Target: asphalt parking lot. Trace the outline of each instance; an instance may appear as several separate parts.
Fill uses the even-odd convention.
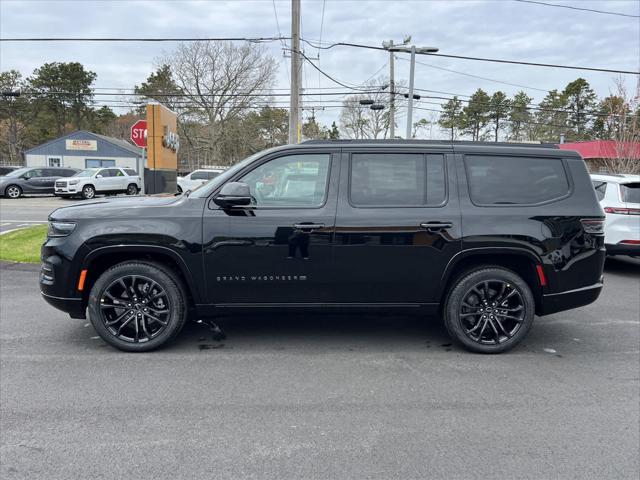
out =
[[[276,478],[280,479],[373,478],[421,479],[426,478],[515,478],[638,479],[640,465],[640,261],[617,257],[607,261],[602,298],[588,307],[537,319],[527,339],[511,353],[495,356],[472,355],[451,344],[439,320],[405,317],[271,315],[220,319],[227,338],[214,340],[207,328],[191,323],[169,348],[146,354],[124,354],[102,343],[86,320],[73,320],[49,306],[38,296],[38,266],[0,264],[0,479],[128,478]],[[49,203],[42,199],[17,199],[26,206],[7,213],[6,201],[0,200],[0,218],[39,221]],[[53,198],[55,205],[69,203]]]

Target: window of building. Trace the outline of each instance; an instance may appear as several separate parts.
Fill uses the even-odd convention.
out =
[[[115,160],[107,159],[86,159],[85,162],[85,168],[91,168],[110,167],[114,167],[115,165]]]
[[[276,158],[261,165],[244,176],[240,181],[247,183],[253,196],[255,205],[270,207],[319,207],[324,203],[326,195],[330,162],[330,154],[302,154],[300,155],[292,155]]]
[[[48,166],[53,167],[61,167],[61,158],[59,157],[49,157],[48,160]]]
[[[443,154],[367,153],[352,154],[350,181],[350,201],[355,206],[379,206],[383,207],[440,205],[444,202],[446,194],[444,158]]]
[[[560,198],[569,193],[569,183],[561,160],[557,158],[547,158],[503,156],[466,155],[465,162],[471,200],[477,205],[493,205],[536,204]]]

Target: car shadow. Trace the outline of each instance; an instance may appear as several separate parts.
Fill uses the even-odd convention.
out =
[[[436,349],[450,350],[452,346],[451,341],[440,319],[436,317],[427,317],[415,315],[346,314],[314,313],[285,313],[279,314],[272,313],[242,314],[217,318],[216,323],[220,330],[216,331],[206,324],[202,323],[189,322],[174,343],[176,348],[196,348],[200,350],[225,349],[235,349],[257,351],[285,350],[311,352],[342,351],[378,351],[382,350],[405,351]]]
[[[610,273],[615,273],[630,278],[638,278],[640,275],[640,259],[626,256],[617,256],[613,257],[607,257],[605,264],[604,271],[605,274]]]

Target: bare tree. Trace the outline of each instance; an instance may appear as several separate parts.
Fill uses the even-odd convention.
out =
[[[341,128],[346,137],[356,139],[369,138],[373,139],[388,138],[390,123],[389,104],[388,77],[380,76],[365,83],[363,89],[367,93],[357,94],[347,97],[343,103],[340,119]],[[403,109],[404,98],[397,95],[395,105],[396,118]],[[384,107],[382,110],[371,110],[368,105],[361,105],[360,100],[367,100]],[[396,91],[403,86],[396,82]]]
[[[175,81],[183,94],[182,121],[205,125],[205,129],[198,129],[198,133],[188,140],[204,158],[200,157],[200,162],[212,164],[228,164],[238,160],[237,153],[229,150],[230,143],[225,140],[225,136],[233,136],[238,119],[260,103],[264,104],[269,90],[273,85],[278,65],[273,58],[265,54],[262,46],[254,43],[212,42],[180,43],[176,50],[164,58],[162,63],[170,65]]]
[[[616,81],[616,96],[623,101],[608,101],[608,116],[604,121],[611,130],[612,137],[615,146],[616,158],[603,158],[604,165],[610,173],[640,173],[640,79],[637,83],[633,94],[629,93],[623,80],[619,77]]]

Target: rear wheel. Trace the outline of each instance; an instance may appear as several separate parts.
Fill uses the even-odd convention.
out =
[[[512,271],[499,267],[486,267],[467,273],[454,282],[447,297],[444,315],[445,325],[452,338],[470,351],[481,353],[499,353],[511,349],[525,337],[531,327],[535,311],[535,304],[532,292],[526,282]]]
[[[137,195],[139,191],[139,190],[136,184],[129,184],[127,188],[126,193],[128,195]]]
[[[187,317],[186,296],[181,284],[172,271],[157,264],[138,262],[125,262],[112,267],[100,276],[91,290],[88,305],[90,321],[102,339],[118,349],[135,352],[149,351],[158,348],[176,336],[183,327]]]
[[[85,199],[93,199],[95,196],[95,188],[91,185],[85,185],[82,190],[82,197]]]
[[[22,194],[22,190],[19,186],[15,185],[9,185],[5,190],[5,195],[9,198],[14,199],[19,198]]]

